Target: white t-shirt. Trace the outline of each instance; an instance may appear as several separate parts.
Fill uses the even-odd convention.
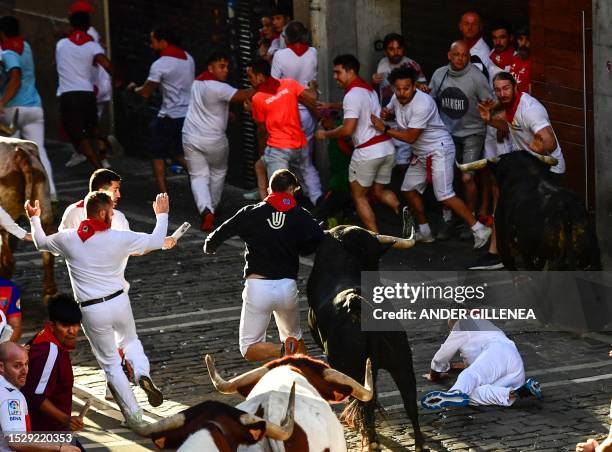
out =
[[[395,148],[391,140],[381,142],[362,148],[356,147],[366,142],[375,136],[380,134],[373,126],[371,120],[371,114],[380,117],[381,108],[377,94],[373,91],[359,87],[354,87],[344,96],[343,105],[344,119],[357,119],[357,124],[354,132],[352,138],[355,148],[352,156],[352,160],[357,161],[366,161],[394,154]]]
[[[476,43],[470,50],[470,55],[474,56],[478,56],[486,68],[489,75],[489,80],[492,80],[491,76],[492,70],[494,73],[494,69],[491,69],[494,65],[489,57],[491,50],[482,37],[476,42]],[[482,64],[478,63],[474,63],[478,68],[482,73],[483,71]]]
[[[0,423],[1,433],[17,432],[22,433],[27,432],[27,428],[29,414],[28,409],[27,402],[24,395],[15,386],[8,382],[4,376],[0,375]],[[7,441],[2,434],[0,434],[0,451],[10,451]]]
[[[58,228],[59,232],[68,229],[77,229],[82,221],[86,219],[86,213],[85,208],[79,205],[81,201],[68,206],[64,212],[61,222]],[[129,222],[123,213],[116,209],[113,209],[113,217],[111,225],[111,229],[122,231],[130,231]]]
[[[272,77],[279,79],[284,79],[289,78],[294,80],[303,86],[308,86],[309,82],[317,79],[317,52],[314,47],[310,47],[303,55],[299,56],[292,50],[288,48],[281,49],[274,53],[271,70]],[[304,105],[299,104],[300,110],[308,110]]]
[[[112,89],[111,78],[107,71],[102,67],[98,65],[95,72],[94,84],[97,89],[97,93],[96,97],[98,102],[106,102],[110,101],[112,93]],[[100,45],[100,36],[96,29],[92,26],[86,31],[94,40],[96,42]]]
[[[105,53],[103,48],[96,41],[90,41],[80,46],[75,44],[67,38],[59,40],[56,46],[56,60],[59,82],[59,86],[57,92],[58,96],[66,92],[79,91],[94,91],[94,81],[96,77],[96,67],[93,63],[96,56]]]
[[[517,148],[533,153],[530,149],[529,145],[533,140],[535,134],[544,128],[551,125],[546,109],[540,102],[527,93],[522,93],[519,103],[512,122],[509,126],[511,136],[514,143]],[[566,169],[564,158],[557,138],[557,147],[550,155],[558,160],[558,164],[550,169],[553,173],[564,174]]]
[[[226,83],[214,80],[195,80],[192,85],[191,90],[191,97],[184,123],[183,130],[183,137],[188,141],[189,136],[201,138],[202,137],[210,141],[227,140],[226,133],[229,111],[230,101],[238,90],[230,85]]]
[[[128,231],[119,231],[111,229],[98,232],[83,242],[74,229],[68,229],[49,236],[45,235],[40,222],[40,218],[36,216],[31,218],[31,226],[36,247],[41,251],[48,251],[56,255],[62,255],[66,261],[75,299],[80,302],[107,296],[125,288],[126,282],[124,276],[124,262],[131,254],[142,254],[148,251],[162,248],[167,231],[168,221],[168,213],[157,214],[157,221],[154,231],[150,234]]]
[[[158,116],[162,117],[167,116],[173,118],[182,118],[186,116],[189,103],[191,86],[195,77],[195,67],[193,58],[186,52],[187,59],[183,59],[167,56],[162,56],[153,63],[150,69],[148,80],[159,84],[162,95],[162,104]]]
[[[417,129],[424,129],[419,137],[411,146],[414,154],[420,156],[424,156],[436,151],[442,151],[445,146],[453,143],[452,138],[440,116],[434,99],[429,95],[417,89],[413,98],[410,102],[405,105],[401,105],[394,94],[387,108],[394,110],[398,127],[404,130],[412,128]]]

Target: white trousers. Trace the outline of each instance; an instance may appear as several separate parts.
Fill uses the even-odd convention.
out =
[[[82,308],[82,324],[83,330],[91,345],[95,357],[106,375],[107,381],[112,384],[132,413],[140,409],[131,388],[127,377],[122,368],[118,348],[122,348],[126,359],[130,361],[133,367],[136,381],[142,376],[149,376],[150,366],[142,345],[137,334],[128,294],[124,293],[111,300]]]
[[[221,200],[225,178],[227,173],[229,150],[229,144],[227,138],[215,141],[211,141],[202,139],[199,140],[190,136],[188,141],[183,140],[184,155],[189,173],[192,192],[199,212],[201,213],[207,208],[213,213]]]
[[[314,205],[318,199],[323,195],[319,174],[313,163],[314,135],[316,124],[310,112],[300,108],[299,113],[300,113],[301,125],[307,139],[307,146],[301,154],[299,165],[300,172],[304,181],[305,189],[310,200]]]
[[[37,144],[41,162],[47,174],[50,189],[50,193],[53,197],[57,196],[56,188],[54,183],[52,167],[47,155],[46,149],[44,143],[45,136],[44,113],[42,107],[8,107],[4,109],[4,120],[10,122],[14,116],[15,110],[19,108],[19,114],[18,121],[16,125],[17,129],[15,136],[23,139],[32,141]]]
[[[246,279],[242,295],[243,301],[239,331],[239,346],[243,357],[251,345],[266,341],[266,331],[273,312],[279,333],[280,341],[284,342],[289,335],[298,339],[302,339],[302,331],[300,325],[300,317],[297,285],[295,280],[286,278],[278,280],[256,279]]]
[[[517,389],[525,383],[525,377],[523,361],[514,343],[508,342],[492,342],[476,359],[472,364],[460,373],[455,384],[450,390],[458,390],[469,395],[471,405],[489,405],[510,406],[515,401],[510,399],[510,391]]]

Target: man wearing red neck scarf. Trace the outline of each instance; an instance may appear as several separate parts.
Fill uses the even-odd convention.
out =
[[[204,232],[213,231],[214,213],[221,199],[226,174],[229,151],[229,143],[226,134],[230,103],[242,104],[256,93],[253,89],[237,89],[226,83],[229,73],[230,57],[223,52],[213,52],[207,62],[207,69],[198,76],[192,85],[189,105],[182,132],[182,139],[185,159],[190,177],[191,189],[202,221],[200,229]]]
[[[285,40],[288,48],[278,50],[273,56],[271,74],[275,79],[293,79],[303,86],[307,86],[317,78],[317,52],[315,48],[308,45],[308,31],[304,25],[297,21],[292,21],[285,27]],[[304,179],[305,189],[310,200],[314,206],[323,194],[319,174],[312,161],[315,128],[316,123],[312,114],[304,104],[298,104],[301,127],[307,138],[307,151],[302,153],[298,168]]]
[[[49,320],[45,326],[29,343],[29,369],[26,383],[22,390],[26,398],[30,412],[32,431],[79,431],[84,427],[83,418],[76,416],[72,416],[72,405],[73,375],[70,353],[76,346],[76,339],[80,330],[82,315],[77,303],[69,295],[59,294],[50,299],[48,306]]]
[[[351,137],[355,146],[349,168],[349,179],[352,197],[358,214],[365,227],[374,232],[379,232],[375,215],[369,203],[368,193],[374,196],[398,215],[400,204],[394,192],[385,188],[391,179],[391,173],[395,163],[395,148],[388,135],[376,130],[371,121],[372,115],[380,117],[381,107],[377,94],[369,84],[359,76],[360,63],[355,56],[347,54],[338,56],[333,61],[334,78],[345,91],[343,102],[344,117],[342,125],[332,130],[318,130],[315,135],[316,139]]]
[[[151,151],[153,171],[160,193],[168,192],[165,174],[165,159],[171,159],[177,162],[185,168],[187,165],[184,159],[181,134],[189,103],[191,87],[195,77],[195,67],[193,58],[179,46],[179,39],[173,30],[167,27],[159,27],[150,32],[150,47],[159,53],[160,57],[151,66],[147,80],[142,86],[137,87],[135,83],[130,83],[127,88],[132,90],[147,100],[159,87],[162,97],[162,104],[157,116],[151,123],[149,127],[151,134]]]
[[[296,281],[299,267],[299,256],[313,253],[325,234],[308,211],[297,205],[294,195],[299,186],[296,176],[287,169],[276,170],[269,180],[269,195],[263,202],[243,208],[209,235],[204,246],[204,253],[213,254],[225,240],[237,235],[246,243],[243,302],[239,333],[240,350],[245,359],[252,361],[263,361],[280,357],[283,349],[278,343],[266,342],[266,330],[273,312],[279,330],[280,342],[284,343],[287,338],[297,338],[299,353],[306,352],[299,320],[299,305]]]
[[[88,13],[82,12],[76,12],[70,16],[71,32],[66,38],[59,40],[56,46],[56,63],[59,81],[58,91],[62,124],[76,150],[87,158],[96,169],[102,167],[108,145],[105,137],[99,132],[98,125],[97,104],[94,85],[98,65],[105,69],[109,74],[113,75],[113,68],[103,49],[87,32],[90,27],[90,17]],[[94,140],[100,143],[103,147],[99,156],[92,144]]]

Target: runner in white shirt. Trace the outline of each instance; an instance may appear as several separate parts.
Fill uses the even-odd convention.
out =
[[[452,367],[450,362],[458,351],[465,364],[454,368],[465,368],[459,375],[456,382],[447,392],[439,391],[431,391],[422,398],[421,403],[424,408],[433,409],[453,406],[484,405],[510,406],[520,397],[542,397],[539,383],[531,378],[526,382],[523,362],[515,344],[498,328],[488,320],[468,318],[457,321],[449,321],[451,332],[431,361],[430,381],[438,381],[444,377],[443,373],[448,372]]]
[[[189,173],[192,191],[202,222],[200,229],[205,233],[214,230],[214,212],[221,199],[226,174],[229,151],[229,143],[226,133],[230,103],[242,103],[253,96],[255,91],[251,89],[239,90],[226,83],[229,73],[230,58],[224,52],[214,52],[208,59],[207,70],[200,74],[193,83],[189,106],[182,130],[182,137],[185,159]]]
[[[309,47],[307,43],[308,37],[308,31],[304,25],[297,21],[292,21],[285,27],[285,40],[288,48],[278,50],[273,56],[271,71],[271,76],[277,79],[293,79],[303,86],[309,86],[312,81],[316,82],[317,76],[317,50],[313,47]],[[299,169],[304,181],[304,187],[311,202],[314,206],[323,194],[319,174],[312,161],[314,142],[314,135],[316,124],[312,114],[305,105],[300,103],[298,107],[300,115],[301,125],[308,141],[307,148],[302,154],[299,164]]]
[[[402,67],[393,70],[388,78],[394,87],[395,94],[385,111],[385,115],[394,114],[398,129],[392,129],[376,116],[372,116],[372,123],[377,130],[397,139],[405,141],[412,145],[413,159],[406,173],[402,187],[402,192],[413,210],[419,227],[415,235],[415,240],[426,243],[434,241],[425,213],[422,195],[427,186],[427,180],[431,178],[436,199],[459,216],[470,226],[474,236],[475,248],[484,246],[491,234],[491,229],[479,223],[461,198],[456,196],[453,189],[453,181],[455,154],[455,148],[452,138],[440,116],[434,98],[416,88],[418,75],[414,68]],[[404,216],[408,215],[406,206]]]
[[[461,32],[464,40],[467,44],[469,48],[471,57],[471,62],[477,66],[486,76],[490,80],[491,69],[492,63],[489,57],[491,50],[482,37],[483,27],[482,19],[478,13],[472,11],[468,11],[462,15],[459,25],[459,29]]]
[[[338,55],[333,61],[334,78],[345,90],[343,102],[344,117],[342,126],[331,130],[317,130],[315,135],[316,139],[337,138],[351,136],[355,146],[349,168],[349,179],[352,197],[358,214],[365,227],[374,232],[378,232],[376,219],[367,197],[368,191],[381,202],[391,208],[398,215],[400,204],[395,194],[386,188],[391,179],[391,174],[395,161],[395,149],[388,135],[381,134],[372,126],[371,115],[380,116],[381,108],[378,97],[372,87],[359,76],[360,63],[354,55]]]
[[[153,206],[157,219],[155,230],[150,234],[112,230],[113,202],[109,194],[102,192],[92,192],[85,197],[86,220],[81,223],[78,230],[68,229],[46,237],[41,225],[39,201],[33,208],[27,200],[25,207],[30,220],[36,247],[41,251],[48,251],[56,255],[62,255],[66,261],[75,299],[80,305],[83,315],[82,326],[98,362],[106,374],[107,380],[114,388],[136,418],[142,417],[142,411],[138,405],[122,367],[118,347],[122,349],[127,359],[132,363],[136,381],[147,394],[151,406],[159,406],[163,401],[163,395],[153,383],[149,375],[150,365],[137,334],[128,295],[125,291],[124,262],[131,254],[142,254],[150,250],[159,249],[163,246],[168,222],[169,201],[166,194],[158,194]]]
[[[163,27],[158,27],[150,33],[151,48],[159,52],[160,57],[152,65],[146,82],[138,88],[134,82],[127,86],[147,100],[159,86],[162,96],[162,104],[157,117],[150,123],[152,164],[155,178],[160,192],[164,193],[168,192],[165,174],[165,159],[173,159],[183,166],[187,167],[183,154],[182,137],[182,129],[189,105],[190,93],[195,74],[194,58],[178,46],[178,39],[171,29]]]
[[[72,31],[68,37],[60,40],[56,47],[56,60],[59,82],[57,93],[60,99],[60,110],[63,125],[75,148],[82,154],[97,168],[103,167],[101,160],[105,160],[107,147],[105,137],[101,136],[98,130],[98,121],[94,83],[97,65],[103,67],[108,73],[112,73],[112,66],[103,49],[87,32],[90,27],[90,18],[88,13],[78,12],[70,16]],[[103,140],[99,158],[92,145],[91,140]],[[103,166],[109,166],[107,161]]]
[[[415,61],[405,56],[405,45],[403,37],[396,33],[391,33],[386,35],[383,41],[383,45],[385,56],[379,61],[376,72],[372,77],[372,81],[375,87],[377,87],[379,96],[381,100],[381,105],[386,106],[393,96],[393,88],[387,78],[393,69],[404,66],[409,67],[413,67],[419,75],[417,85],[426,85],[427,80],[419,64]],[[396,149],[396,165],[408,165],[410,161],[411,153],[410,145],[400,140],[392,139],[394,145]],[[397,125],[392,119],[385,122],[392,128]]]

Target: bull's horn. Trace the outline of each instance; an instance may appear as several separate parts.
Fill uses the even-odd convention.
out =
[[[488,161],[491,163],[495,163],[494,164],[499,162],[500,158],[498,157],[490,157],[489,159],[488,157]]]
[[[555,166],[560,162],[556,158],[549,155],[545,155],[536,153],[532,153],[534,156],[544,163],[550,166]]]
[[[414,234],[414,228],[410,238],[406,239],[387,235],[375,234],[375,238],[376,237],[380,243],[385,244],[391,243],[393,248],[404,249],[409,249],[415,245]]]
[[[275,440],[284,441],[288,440],[292,436],[294,425],[295,391],[295,381],[294,381],[290,392],[286,414],[280,426],[272,422],[249,413],[244,414],[240,416],[241,423],[246,426],[262,421],[266,423],[266,430],[265,435],[270,438]]]
[[[468,163],[462,164],[461,164],[456,161],[456,166],[463,172],[479,170],[485,167],[486,167],[487,163],[488,163],[487,159],[481,159],[476,161]]]
[[[364,385],[362,385],[347,375],[334,369],[327,369],[323,371],[323,376],[326,381],[333,383],[341,384],[350,386],[353,390],[351,395],[355,398],[361,401],[366,402],[372,399],[374,394],[373,391],[373,382],[371,364],[372,363],[369,357],[366,362],[366,368]]]
[[[224,394],[232,394],[237,392],[239,387],[257,383],[261,377],[267,373],[269,369],[265,367],[259,367],[236,377],[229,381],[224,380],[218,373],[215,366],[214,359],[212,356],[207,354],[205,360],[213,385],[218,391]]]
[[[118,394],[113,385],[109,381],[108,385],[114,398],[118,405],[129,427],[137,434],[144,437],[150,437],[155,433],[176,429],[181,427],[185,424],[186,419],[183,413],[178,413],[154,423],[147,423],[142,420],[140,416],[135,416],[129,409],[123,400]]]

